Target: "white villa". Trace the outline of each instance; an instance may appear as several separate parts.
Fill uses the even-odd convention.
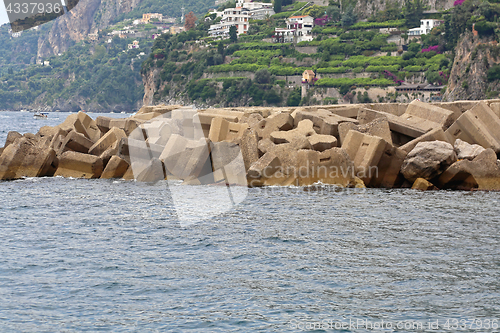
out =
[[[435,27],[439,26],[444,22],[443,20],[431,19],[423,19],[421,20],[420,21],[420,27],[414,28],[408,30],[408,35],[411,36],[418,36],[430,33],[431,30]]]
[[[215,10],[211,10],[210,13],[214,14],[218,17],[222,17],[220,23],[211,25],[208,31],[209,35],[213,37],[219,37],[227,38],[229,35],[229,30],[231,26],[236,26],[238,35],[246,34],[250,26],[249,19],[259,20],[275,14],[271,3],[251,2],[247,2],[243,0],[237,0],[237,8],[227,8],[222,13]]]
[[[290,17],[286,20],[287,28],[275,28],[275,34],[273,38],[273,42],[285,43],[290,42],[297,43],[303,41],[313,41],[312,30],[314,26],[314,20],[312,16],[306,15],[300,16],[294,16]]]

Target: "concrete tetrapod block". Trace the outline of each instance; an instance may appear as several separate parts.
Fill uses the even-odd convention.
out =
[[[256,125],[256,129],[257,133],[259,139],[266,139],[270,137],[271,133],[278,131],[287,131],[292,129],[294,125],[294,119],[289,113],[283,112],[284,113],[279,113],[271,117],[263,119]]]
[[[99,157],[87,154],[84,154],[76,152],[69,151],[64,153],[63,153],[59,159],[59,165],[56,172],[55,172],[54,176],[70,177],[77,178],[85,178],[89,179],[94,178],[98,178],[101,176],[103,169],[103,165],[102,161]]]
[[[435,129],[430,131],[415,139],[414,139],[400,147],[399,148],[404,151],[408,153],[420,142],[435,141],[441,141],[451,143],[448,141],[448,137],[445,133],[441,128],[437,128]]]
[[[252,128],[247,128],[244,132],[242,138],[236,141],[239,145],[241,151],[245,166],[245,170],[248,171],[249,167],[259,159],[258,143],[258,139],[256,130]]]
[[[213,179],[215,183],[224,183],[228,185],[234,185],[247,186],[247,182],[246,171],[240,147],[239,145],[233,142],[219,142],[217,143],[211,143],[211,152],[213,172]]]
[[[9,131],[7,135],[6,141],[4,145],[4,148],[8,147],[11,144],[17,139],[18,139],[24,136],[23,135],[15,131]]]
[[[86,114],[82,112],[78,112],[77,114],[73,114],[69,115],[63,123],[59,125],[60,128],[69,133],[72,129],[84,135],[89,139],[96,142],[101,138],[101,132],[97,126],[96,122]]]
[[[392,145],[392,138],[389,123],[386,117],[382,117],[374,119],[370,122],[363,125],[356,125],[352,123],[347,122],[339,124],[339,133],[340,143],[342,143],[345,137],[350,130],[353,130],[373,136],[376,136],[381,138]]]
[[[467,160],[461,160],[454,163],[442,173],[439,179],[439,184],[440,188],[451,189],[468,190],[476,188],[480,190],[500,190],[500,164],[495,153],[492,149],[488,148],[471,161]]]
[[[39,145],[25,137],[20,137],[7,147],[4,150],[0,158],[0,180],[7,180],[18,179],[24,177],[37,177],[48,176],[53,173],[53,165],[55,162],[55,151],[51,148]]]
[[[460,116],[454,124],[445,131],[449,141],[454,143],[457,138],[471,144],[478,144],[485,148],[492,148],[496,153],[500,153],[500,120],[490,108],[482,100],[474,107]]]
[[[325,113],[325,111],[342,117],[349,118],[354,118],[354,120],[357,116],[360,105],[332,105],[330,106],[324,106],[318,107],[316,111],[321,110],[320,114],[321,113]],[[305,111],[315,111],[313,110],[309,110],[306,106]]]
[[[84,135],[73,130],[67,135],[58,148],[57,153],[59,155],[67,151],[74,151],[82,153],[88,153],[89,149],[94,145],[94,142],[89,139]]]
[[[236,123],[230,122],[220,117],[214,117],[212,121],[209,134],[209,138],[211,142],[232,141],[241,139],[245,130],[248,128],[248,124],[244,123]]]
[[[95,121],[97,126],[103,134],[107,133],[111,128],[116,127],[124,130],[127,135],[129,135],[144,121],[137,119],[129,118],[125,118],[119,119],[102,116],[98,116]]]
[[[315,112],[313,111],[300,111],[296,112],[294,122],[296,127],[303,120],[307,119],[312,121],[314,130],[319,134],[332,135],[338,137],[338,127],[340,123],[345,122],[351,122],[358,125],[358,121],[354,119],[340,116],[329,111],[321,109]]]
[[[102,173],[100,178],[103,179],[122,178],[129,167],[129,164],[124,160],[118,156],[117,157],[116,155],[111,157],[104,170]]]
[[[308,186],[318,182],[326,184],[338,185],[344,187],[354,187],[356,182],[355,179],[355,168],[353,163],[346,151],[340,148],[332,148],[322,152],[310,150],[299,150],[297,153],[297,167],[295,177],[297,181],[296,185],[301,186]]]
[[[263,186],[265,181],[274,177],[274,175],[282,170],[281,163],[278,157],[273,152],[269,152],[262,156],[258,161],[251,165],[247,173],[248,182],[249,186],[254,187]]]
[[[334,136],[328,135],[319,134],[315,134],[306,138],[308,139],[308,140],[313,150],[321,152],[330,149],[334,147],[337,147],[337,140]]]
[[[271,141],[277,144],[290,143],[298,138],[303,137],[308,137],[317,133],[313,128],[313,123],[310,119],[305,119],[300,121],[295,129],[287,131],[276,131],[271,133],[270,136]]]
[[[405,113],[400,116],[408,121],[418,123],[417,127],[423,128],[428,127],[428,130],[441,127],[445,131],[457,118],[454,113],[455,112],[431,104],[422,102],[417,100],[413,100],[408,106]]]
[[[125,132],[121,129],[115,127],[111,129],[91,147],[88,152],[92,155],[100,155],[107,149],[122,138],[126,137]]]
[[[372,178],[377,171],[378,173],[378,164],[386,148],[387,142],[381,138],[368,135],[356,131],[350,130],[346,136],[342,145],[342,147],[348,154],[354,163],[356,170],[356,175],[363,180],[367,187],[370,183]]]

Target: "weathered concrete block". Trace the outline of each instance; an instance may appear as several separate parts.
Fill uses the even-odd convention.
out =
[[[449,142],[448,141],[448,136],[444,134],[446,133],[440,128],[436,128],[436,129],[430,131],[415,139],[414,139],[407,143],[401,146],[400,149],[408,153],[420,142],[437,141],[441,141],[451,143]]]
[[[454,114],[454,120],[458,119],[463,113],[469,110],[475,106],[478,102],[479,101],[456,101],[452,102],[441,102],[433,103],[431,104],[448,110],[453,112]]]
[[[136,163],[141,163],[134,161],[131,165],[134,175],[135,180],[141,182],[155,182],[166,179],[163,163],[158,159],[152,159],[146,163],[146,165],[137,166]]]
[[[116,142],[111,145],[113,146],[108,147],[99,157],[102,159],[104,168],[106,168],[107,164],[112,157],[118,155],[118,150],[120,142],[121,141],[116,141]]]
[[[445,132],[450,142],[455,142],[456,139],[460,139],[471,144],[478,144],[485,148],[492,148],[496,153],[500,153],[500,120],[490,108],[481,100],[475,107],[461,115],[453,125]]]
[[[234,185],[247,186],[246,170],[241,150],[239,145],[233,142],[220,142],[216,143],[211,143],[211,152],[213,172],[214,182],[219,183],[223,182],[230,185]]]
[[[294,120],[292,116],[288,113],[284,112],[285,113],[279,113],[271,117],[262,120],[256,125],[256,129],[257,133],[259,139],[266,139],[270,137],[271,133],[278,131],[287,131],[292,129],[294,125]]]
[[[94,142],[89,139],[84,135],[73,130],[65,137],[60,146],[58,146],[57,154],[59,155],[69,150],[78,152],[83,153],[87,153],[94,143]]]
[[[408,153],[401,168],[401,172],[408,181],[413,182],[418,178],[422,178],[430,181],[438,176],[452,164],[457,161],[457,157],[452,145],[448,142],[436,141],[431,141],[429,142],[421,142],[417,144],[413,150]]]
[[[244,132],[242,138],[235,142],[239,144],[239,145],[243,158],[245,166],[245,170],[248,171],[249,167],[259,159],[258,143],[258,139],[256,130],[252,128],[247,128]]]
[[[353,161],[356,168],[356,176],[362,180],[366,186],[375,187],[391,188],[400,184],[403,180],[400,174],[400,169],[407,153],[395,147],[381,138],[350,130],[346,136],[342,148],[344,148]]]
[[[116,127],[122,129],[129,136],[139,125],[143,123],[143,120],[138,119],[128,118],[119,119],[102,116],[98,116],[95,121],[97,126],[103,134],[107,133],[111,128]]]
[[[265,180],[274,177],[275,173],[280,172],[281,168],[281,163],[278,157],[274,153],[270,152],[262,156],[258,161],[251,165],[248,171],[247,175],[249,186],[254,187],[263,186]]]
[[[248,128],[248,124],[244,123],[236,123],[230,122],[220,117],[214,117],[212,121],[209,134],[209,138],[211,142],[232,141],[241,139],[245,130]]]
[[[115,127],[110,130],[91,147],[88,152],[92,155],[100,155],[107,149],[122,138],[125,138],[126,136],[125,132],[121,129]]]
[[[354,119],[340,116],[332,113],[326,110],[321,110],[321,109],[315,112],[313,111],[298,111],[295,116],[294,123],[296,127],[303,120],[307,119],[312,121],[314,130],[319,134],[332,135],[338,137],[338,127],[340,123],[345,122],[353,122],[354,124],[358,124],[358,121]]]
[[[118,156],[117,157],[116,155],[111,157],[104,170],[100,178],[103,179],[122,178],[125,174],[129,167],[129,163]]]
[[[417,178],[413,184],[412,187],[412,189],[420,190],[422,191],[433,190],[437,189],[434,185],[427,180],[422,178]]]
[[[8,132],[6,140],[4,147],[5,148],[14,142],[15,140],[20,138],[24,136],[23,135],[15,131],[11,131],[9,132]]]
[[[331,105],[329,106],[324,106],[318,107],[316,111],[318,110],[324,110],[326,111],[342,117],[349,118],[354,118],[354,120],[357,116],[360,105]],[[316,110],[310,110],[306,109],[306,111],[314,111]],[[320,112],[323,113],[324,111]]]
[[[476,188],[480,190],[500,190],[500,164],[497,159],[496,153],[492,149],[488,148],[471,161],[467,160],[461,160],[454,163],[447,169],[443,172],[439,178],[439,184],[441,188],[451,189],[468,190]]]
[[[276,131],[271,133],[270,136],[271,141],[275,143],[275,144],[279,144],[290,143],[299,138],[304,137],[308,137],[317,134],[313,128],[313,123],[310,119],[305,119],[300,121],[295,129],[287,131]]]
[[[328,135],[319,134],[315,134],[308,137],[307,138],[310,143],[313,150],[321,152],[328,150],[334,147],[337,147],[337,140],[334,136]]]
[[[20,137],[6,147],[0,157],[0,180],[7,180],[18,179],[24,177],[36,177],[49,176],[53,171],[53,165],[55,162],[55,151],[49,147],[39,144],[31,139],[24,137]]]
[[[389,123],[386,117],[380,117],[375,119],[370,122],[363,125],[356,125],[352,123],[346,122],[339,124],[338,128],[339,132],[340,143],[342,143],[345,137],[350,130],[354,130],[363,133],[373,136],[376,136],[381,138],[392,145],[392,140],[390,128]]]
[[[54,176],[70,177],[77,178],[98,178],[101,176],[103,169],[103,165],[102,161],[99,157],[91,155],[79,153],[77,152],[70,151],[63,153],[59,159],[59,164]]]
[[[445,131],[457,119],[452,111],[428,103],[424,103],[415,99],[409,104],[405,113],[401,117],[410,122],[414,122],[416,126],[423,129],[427,129],[427,131],[440,127]]]
[[[261,114],[257,113],[245,113],[239,122],[243,123],[247,123],[250,128],[253,128],[257,126],[264,118]],[[293,119],[292,121],[292,126],[293,124]]]
[[[95,142],[99,140],[101,136],[101,132],[97,126],[96,122],[86,114],[82,112],[78,112],[77,114],[73,114],[69,115],[63,123],[59,125],[60,128],[69,133],[72,129],[84,135],[89,139]]]
[[[338,185],[344,187],[354,187],[356,182],[355,179],[355,167],[352,161],[346,151],[340,148],[332,148],[322,152],[310,150],[299,150],[297,154],[297,165],[295,177],[299,186],[308,186],[318,182],[329,184]]]

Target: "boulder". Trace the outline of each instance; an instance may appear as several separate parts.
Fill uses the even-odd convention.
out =
[[[316,133],[320,134],[331,135],[338,137],[338,127],[340,123],[345,122],[351,122],[358,125],[358,121],[354,119],[340,116],[329,111],[322,109],[316,111],[300,111],[296,112],[294,122],[295,126],[298,126],[299,123],[304,120],[309,120],[313,123],[313,127]]]
[[[248,124],[244,123],[236,123],[230,122],[226,120],[221,117],[214,117],[212,121],[209,133],[209,138],[211,142],[232,141],[241,139],[245,130],[248,128]]]
[[[457,138],[454,145],[454,149],[457,155],[458,159],[462,160],[463,159],[472,160],[485,150],[486,149],[482,147],[479,145],[475,145],[477,144],[472,145]]]
[[[115,127],[113,127],[101,138],[93,145],[90,147],[88,152],[89,154],[98,156],[102,154],[106,150],[122,138],[127,137],[123,130]]]
[[[59,159],[59,164],[57,170],[54,175],[55,176],[92,179],[90,178],[99,178],[103,171],[103,162],[99,157],[87,154],[70,151],[63,153]]]
[[[475,106],[460,116],[452,126],[445,131],[449,142],[454,142],[458,139],[460,139],[471,144],[477,144],[485,148],[492,148],[496,153],[500,153],[500,131],[498,130],[500,127],[500,120],[490,108],[482,101]]]
[[[103,179],[122,178],[128,169],[129,168],[129,164],[124,160],[118,156],[117,157],[116,155],[111,157],[104,170],[100,178]]]
[[[427,180],[422,178],[417,178],[413,184],[411,188],[417,190],[425,191],[429,190],[433,190],[437,189],[434,185]]]
[[[500,191],[500,163],[497,159],[496,153],[492,149],[488,148],[471,161],[467,160],[460,160],[451,165],[439,178],[439,184],[441,188],[449,189],[468,190],[472,189]]]
[[[341,123],[338,128],[339,132],[340,143],[342,143],[345,137],[350,130],[353,130],[373,136],[379,137],[383,139],[392,145],[392,141],[390,127],[386,117],[380,117],[372,120],[372,121],[362,125],[356,125],[352,123],[348,122]]]
[[[408,153],[401,167],[401,172],[408,181],[413,182],[418,178],[422,178],[427,180],[431,180],[437,177],[452,164],[457,161],[457,157],[452,145],[450,143],[441,141],[431,141],[427,142],[421,142],[417,144],[413,150]]]
[[[292,129],[294,125],[294,119],[289,113],[283,112],[284,113],[279,113],[271,117],[262,120],[256,125],[256,129],[257,133],[259,139],[266,139],[270,138],[271,133],[278,131],[288,131]]]

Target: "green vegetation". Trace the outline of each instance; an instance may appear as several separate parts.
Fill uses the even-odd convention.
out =
[[[132,40],[122,39],[115,37],[110,44],[92,44],[83,42],[73,46],[61,56],[55,56],[48,59],[50,66],[32,65],[22,70],[4,75],[0,81],[0,108],[7,109],[13,108],[21,103],[25,105],[34,103],[35,101],[53,106],[55,101],[82,100],[87,105],[99,105],[103,108],[111,108],[118,105],[124,110],[131,110],[135,108],[136,103],[142,99],[143,89],[140,75],[139,75],[141,60],[138,56],[141,49],[133,49],[126,52],[122,52]],[[142,44],[142,49],[147,51],[146,45]],[[78,105],[74,105],[75,110],[79,109]]]

